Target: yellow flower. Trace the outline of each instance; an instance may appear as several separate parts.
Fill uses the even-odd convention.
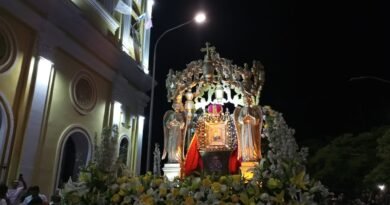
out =
[[[164,187],[160,187],[159,189],[159,193],[160,197],[165,197],[167,194],[167,189]]]
[[[120,190],[118,194],[121,196],[125,196],[127,194],[125,190],[121,189]]]
[[[270,189],[281,188],[282,186],[282,184],[280,180],[279,179],[271,178],[270,178],[267,183],[267,187]]]
[[[233,175],[231,176],[233,181],[233,182],[237,183],[240,182],[241,178],[241,175]]]
[[[209,178],[206,178],[202,180],[202,185],[205,187],[210,187],[212,182],[211,181]]]
[[[91,179],[91,173],[87,172],[80,172],[79,179],[81,181],[85,182],[89,182]]]
[[[239,196],[235,194],[234,193],[231,197],[231,201],[234,203],[238,203],[240,200]]]
[[[158,178],[157,179],[153,179],[151,183],[151,186],[154,187],[159,187],[160,185],[163,181],[162,179]]]
[[[184,204],[187,205],[195,205],[195,202],[191,196],[187,196],[185,199]]]
[[[122,176],[124,177],[117,178],[117,182],[118,184],[122,184],[126,182],[127,181],[127,177],[126,176]]]
[[[212,182],[211,189],[212,191],[216,193],[219,193],[221,190],[221,184],[217,183],[219,182],[214,182],[213,184]]]
[[[219,182],[223,184],[225,184],[226,183],[228,178],[226,176],[222,176],[219,178]]]
[[[179,189],[176,188],[172,188],[171,191],[173,196],[176,197],[179,195]]]
[[[272,197],[272,199],[275,203],[276,201],[276,204],[284,204],[285,200],[284,202],[284,191],[281,191],[278,195],[276,192],[275,197]]]
[[[144,187],[142,185],[138,185],[137,187],[136,185],[136,190],[138,194],[140,194],[144,192]]]
[[[290,182],[299,188],[303,189],[304,190],[308,189],[307,188],[306,186],[308,182],[305,179],[305,172],[303,169],[301,172],[294,176],[295,177],[290,178]]]
[[[121,196],[118,194],[114,194],[111,199],[111,201],[115,203],[119,203],[121,199]]]
[[[141,204],[146,205],[153,205],[154,203],[154,199],[152,198],[154,197],[144,194],[140,196],[140,200]]]

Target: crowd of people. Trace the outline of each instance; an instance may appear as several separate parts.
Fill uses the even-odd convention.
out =
[[[60,204],[60,197],[56,196],[52,196],[50,202],[44,194],[40,193],[40,189],[39,186],[31,186],[28,188],[22,174],[20,174],[18,179],[13,181],[9,189],[6,184],[0,184],[0,205],[55,205]]]

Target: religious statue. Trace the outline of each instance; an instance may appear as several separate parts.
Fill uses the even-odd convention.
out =
[[[243,108],[237,107],[234,112],[235,123],[236,127],[238,146],[238,159],[244,162],[248,162],[259,161],[261,158],[261,140],[262,118],[262,114],[260,106],[257,105],[253,106],[251,98],[247,97],[245,99],[246,104]]]
[[[172,69],[169,69],[169,74],[168,72],[166,80],[167,96],[168,102],[172,101],[171,100],[172,95],[173,95],[176,88],[176,86],[175,81],[177,80],[174,72]]]
[[[168,163],[180,163],[182,160],[182,154],[183,150],[182,149],[183,139],[185,135],[185,125],[186,119],[181,101],[177,100],[172,105],[174,111],[170,110],[166,112],[163,119],[164,124],[164,148],[163,152],[162,159],[165,159],[168,154]]]
[[[186,160],[184,168],[185,175],[189,175],[195,170],[199,169],[203,170],[207,170],[212,173],[218,169],[220,173],[236,173],[238,170],[239,164],[237,156],[237,150],[236,134],[233,121],[228,110],[224,114],[222,105],[218,104],[212,104],[208,106],[207,113],[204,113],[198,118],[196,130],[193,138],[189,146],[186,156]]]
[[[164,174],[167,176],[196,174],[195,170],[205,173],[219,174],[236,173],[240,170],[245,177],[261,158],[262,111],[259,105],[260,92],[264,83],[264,66],[258,61],[253,61],[252,67],[245,63],[243,66],[237,66],[230,60],[221,57],[210,43],[206,43],[206,47],[201,49],[205,54],[203,59],[190,62],[184,70],[176,71],[170,70],[167,76],[166,83],[168,101],[173,103],[173,110],[167,112],[164,117],[164,147],[163,158],[168,157],[168,162],[165,166]],[[233,116],[227,109],[225,113],[223,107],[227,102],[235,106]],[[187,98],[182,102],[182,97]]]

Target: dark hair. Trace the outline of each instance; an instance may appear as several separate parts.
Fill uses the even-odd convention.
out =
[[[31,191],[35,191],[40,192],[40,190],[39,186],[33,186],[32,188],[31,186]]]

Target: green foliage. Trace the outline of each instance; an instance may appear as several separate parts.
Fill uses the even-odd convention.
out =
[[[307,173],[305,165],[308,151],[306,148],[300,150],[293,136],[295,131],[288,127],[281,114],[265,106],[263,110],[266,116],[266,120],[264,134],[268,144],[265,156],[261,161],[260,168],[256,170],[254,179],[262,181],[266,186],[263,187],[263,191],[271,196],[273,204],[327,204],[326,198],[329,191],[318,181],[311,179]]]
[[[384,171],[386,170],[390,171],[390,167],[379,158],[377,156],[386,155],[386,152],[390,150],[390,139],[383,139],[389,127],[382,127],[371,130],[371,131],[355,135],[351,134],[344,134],[334,139],[326,146],[318,150],[316,154],[309,160],[309,166],[315,178],[319,179],[332,190],[338,193],[344,193],[350,197],[355,197],[371,183],[378,183],[378,179],[383,179],[386,174]],[[377,150],[384,150],[379,153],[377,155]]]
[[[379,183],[381,183],[390,184],[390,174],[389,176],[390,170],[390,129],[388,129],[383,136],[378,139],[377,142],[378,143],[377,148],[377,155],[380,159],[380,161],[376,166],[365,178],[365,183],[373,187]]]
[[[110,172],[116,160],[116,150],[118,135],[118,131],[116,126],[111,127],[113,128],[104,128],[102,132],[101,142],[101,146],[95,146],[95,153],[93,161],[97,164],[98,168],[106,172]]]

